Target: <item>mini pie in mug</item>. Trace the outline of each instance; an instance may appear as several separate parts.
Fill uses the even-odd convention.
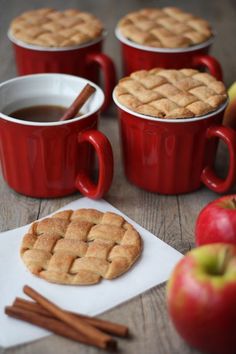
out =
[[[214,35],[211,26],[207,21],[175,7],[165,7],[161,9],[155,8],[147,8],[134,12],[128,14],[121,19],[118,24],[118,28],[124,37],[132,41],[141,45],[159,48],[185,48],[202,43],[209,39]]]
[[[10,35],[16,39],[24,43],[35,46],[60,48],[61,47],[71,47],[81,45],[92,41],[98,38],[102,35],[104,29],[100,20],[90,13],[80,11],[76,9],[70,9],[62,11],[58,11],[50,8],[40,8],[42,9],[33,10],[25,12],[13,20],[10,25]]]
[[[104,213],[94,209],[79,209],[74,211],[70,210],[59,212],[50,217],[34,222],[23,238],[20,251],[22,259],[26,266],[33,274],[50,282],[62,284],[77,285],[85,285],[98,283],[103,278],[108,279],[112,279],[117,277],[128,270],[141,254],[142,248],[142,241],[138,232],[120,215],[110,212]]]
[[[227,93],[225,85],[220,81],[216,80],[212,75],[192,69],[179,69],[181,70],[154,68],[150,70],[142,70],[134,72],[131,75],[120,80],[114,91],[114,96],[120,104],[134,112],[153,117],[167,119],[188,118],[192,118],[201,116],[217,110],[227,99]]]

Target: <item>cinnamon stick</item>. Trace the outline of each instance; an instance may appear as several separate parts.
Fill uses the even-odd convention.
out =
[[[38,303],[45,309],[47,310],[57,318],[66,323],[72,328],[73,328],[92,341],[97,346],[101,348],[105,348],[110,345],[108,344],[113,341],[112,337],[102,332],[89,324],[85,321],[65,311],[50,301],[33,289],[26,285],[23,289],[24,293],[26,294]]]
[[[86,85],[71,105],[60,119],[60,121],[62,121],[74,118],[79,111],[91,95],[95,92],[95,88],[89,84],[86,84]]]
[[[85,344],[92,345],[104,349],[116,349],[116,343],[114,340],[107,342],[102,343],[98,343],[97,341],[92,338],[87,337],[76,330],[68,326],[60,320],[53,318],[51,318],[19,308],[15,306],[9,306],[5,308],[5,313],[11,317],[27,322],[48,330],[54,333],[65,337]]]
[[[128,327],[123,325],[104,320],[94,317],[87,316],[67,311],[65,312],[67,312],[74,315],[79,318],[84,320],[90,324],[91,325],[95,326],[96,328],[111,334],[122,337],[126,337],[128,334]],[[17,297],[13,303],[13,307],[17,307],[20,308],[52,318],[56,318],[51,313],[43,308],[40,304],[27,300]]]

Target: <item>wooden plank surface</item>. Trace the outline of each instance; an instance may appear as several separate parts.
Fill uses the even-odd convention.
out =
[[[128,12],[143,7],[156,6],[177,5],[188,11],[192,12],[209,20],[216,29],[218,34],[212,52],[221,61],[224,71],[224,77],[227,85],[231,84],[236,78],[236,67],[235,63],[236,45],[235,37],[236,29],[236,2],[232,0],[197,0],[184,0],[180,3],[175,1],[128,0],[100,0],[72,1],[53,0],[49,2],[45,0],[26,0],[22,1],[12,0],[1,0],[0,27],[0,82],[13,77],[16,73],[12,49],[6,35],[10,20],[25,10],[47,6],[63,9],[69,7],[73,7],[92,12],[102,19],[109,32],[104,50],[115,60],[119,76],[121,76],[121,62],[119,54],[119,46],[113,34],[114,27],[120,17]],[[216,194],[204,188],[193,193],[181,196],[165,196],[157,195],[143,191],[129,184],[124,177],[119,148],[118,126],[115,108],[113,106],[106,115],[101,118],[100,128],[109,138],[113,146],[115,158],[115,174],[112,186],[105,199],[147,229],[178,250],[184,253],[194,246],[194,228],[196,217],[201,208],[208,202],[216,198]],[[200,353],[191,348],[180,339],[169,320],[166,309],[165,296],[165,285],[161,285],[106,313],[101,317],[126,324],[130,327],[133,337],[129,340],[119,340],[119,352],[130,354],[195,354]],[[39,200],[22,196],[9,189],[0,174],[0,232],[23,225],[54,211],[71,201],[80,197],[79,193],[66,198],[48,199]],[[70,353],[95,354],[98,350],[55,336],[51,336],[38,341],[14,348],[0,349],[0,353],[17,354],[45,353],[52,354],[56,352],[62,354]],[[221,172],[227,168],[224,163],[227,155],[223,146],[218,155],[217,169]]]

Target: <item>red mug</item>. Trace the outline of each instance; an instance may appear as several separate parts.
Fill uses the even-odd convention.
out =
[[[221,81],[223,77],[220,63],[212,56],[208,55],[211,46],[214,40],[214,36],[208,40],[200,44],[185,48],[157,48],[141,45],[131,41],[123,36],[118,27],[116,28],[115,33],[118,40],[120,41],[121,45],[124,75],[127,76],[131,73],[143,69],[148,70],[157,67],[169,69],[194,68],[198,69],[202,67],[206,68],[214,76]]]
[[[104,94],[99,87],[86,79],[74,76],[59,74],[37,74],[19,77],[0,83],[0,154],[3,176],[10,187],[19,193],[33,197],[56,197],[68,195],[78,190],[84,195],[93,198],[100,198],[108,191],[112,181],[113,171],[113,157],[111,145],[108,140],[97,128],[99,113],[104,100]],[[11,118],[10,113],[25,107],[44,105],[56,105],[69,106],[81,90],[88,82],[97,90],[80,111],[80,116],[67,121],[45,122],[35,122]],[[99,167],[98,180],[96,184],[92,181],[91,176],[94,165],[94,150],[97,154]]]
[[[118,102],[113,93],[113,98],[118,108],[121,140],[122,144],[124,168],[127,179],[132,183],[139,187],[149,191],[164,194],[179,194],[191,192],[199,188],[202,183],[215,192],[222,193],[230,189],[234,183],[236,178],[236,133],[231,129],[221,125],[227,102],[216,111],[203,116],[189,119],[162,119],[146,116],[132,111],[127,108]],[[228,174],[224,180],[217,177],[213,169],[215,158],[218,138],[222,139],[226,144],[229,150],[230,162]]]
[[[28,44],[17,39],[9,31],[8,36],[13,45],[15,56],[17,70],[19,75],[25,75],[39,73],[63,73],[83,77],[98,84],[99,82],[99,68],[102,72],[104,77],[104,85],[105,99],[102,108],[103,111],[108,107],[111,102],[112,92],[116,82],[116,76],[115,67],[111,58],[102,52],[103,41],[105,37],[105,33],[100,37],[93,41],[82,45],[64,48],[50,48],[37,46]]]

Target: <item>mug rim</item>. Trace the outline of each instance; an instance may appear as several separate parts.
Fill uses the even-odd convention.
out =
[[[72,50],[76,50],[88,47],[98,43],[104,40],[106,37],[108,33],[105,29],[103,32],[100,36],[89,42],[87,42],[83,44],[73,46],[63,47],[45,47],[37,45],[29,44],[25,42],[15,38],[10,29],[9,29],[7,33],[8,39],[13,43],[18,46],[23,48],[37,51],[56,52],[60,52]]]
[[[96,105],[98,106],[86,114],[74,118],[63,121],[47,122],[37,122],[17,119],[5,114],[0,111],[0,119],[4,119],[7,121],[23,125],[39,127],[47,127],[58,126],[73,123],[85,119],[98,112],[101,108],[104,102],[105,97],[103,92],[101,88],[93,82],[84,78],[77,76],[65,74],[55,73],[44,73],[40,74],[36,74],[20,76],[10,79],[0,83],[0,90],[4,86],[12,83],[16,81],[27,80],[25,81],[35,78],[51,77],[55,77],[59,76],[59,77],[63,78],[79,79],[79,81],[83,81],[85,85],[88,83],[92,86],[98,91],[102,98],[99,104]]]
[[[214,41],[216,36],[216,32],[214,31],[211,37],[207,40],[203,42],[189,47],[177,48],[169,48],[153,47],[139,44],[131,41],[122,35],[122,34],[118,26],[115,29],[115,35],[118,40],[122,43],[134,48],[145,51],[160,53],[172,54],[177,53],[181,53],[190,52],[202,49],[211,45]]]
[[[209,113],[204,115],[190,118],[175,118],[170,119],[154,117],[145,115],[131,110],[120,103],[115,96],[114,91],[116,90],[113,90],[113,99],[117,107],[133,116],[135,117],[133,118],[139,118],[150,121],[153,121],[165,123],[169,123],[173,124],[176,123],[178,124],[191,123],[202,120],[207,119],[215,115],[216,115],[222,111],[226,108],[229,102],[228,96],[226,100],[217,110],[209,112]]]

